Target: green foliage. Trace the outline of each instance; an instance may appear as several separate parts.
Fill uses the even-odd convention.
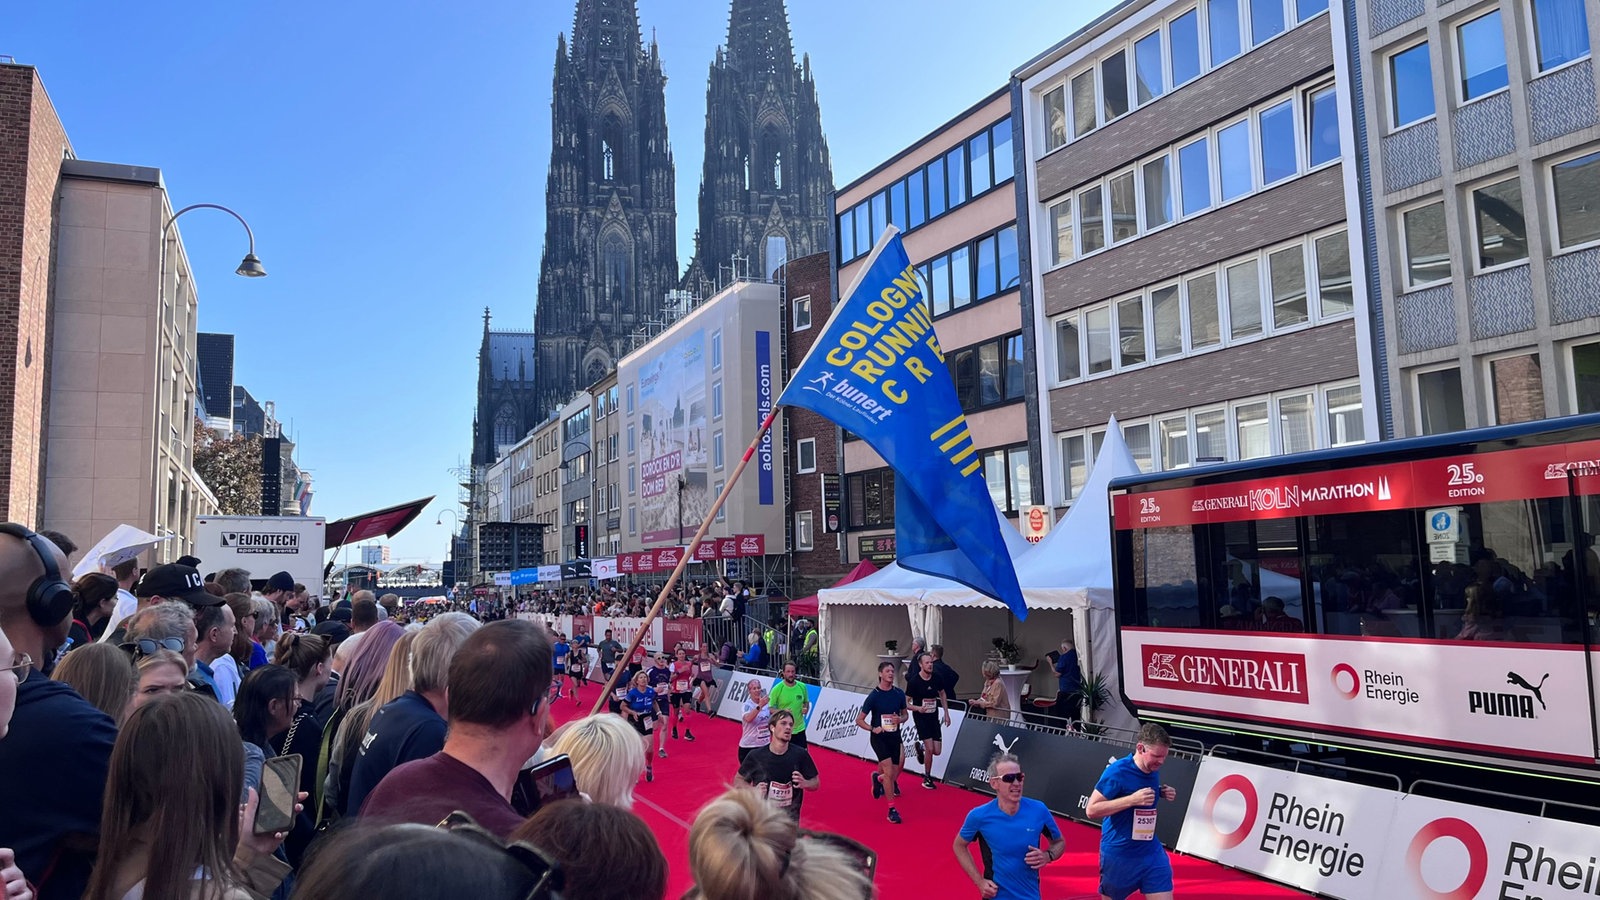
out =
[[[260,513],[262,487],[261,480],[262,442],[258,436],[233,435],[226,437],[218,436],[197,421],[194,436],[194,469],[217,499],[220,513],[226,515],[256,515]]]
[[[996,654],[1004,665],[1017,665],[1022,657],[1022,651],[1019,645],[1005,637],[993,637],[992,642]]]

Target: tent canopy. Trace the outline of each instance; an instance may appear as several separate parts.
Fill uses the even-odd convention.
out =
[[[817,616],[819,609],[819,599],[817,595],[812,595],[792,602],[789,606],[788,612],[791,617],[804,616]],[[835,588],[858,581],[878,571],[878,567],[869,560],[863,559],[848,573],[839,581],[834,584]]]
[[[327,523],[325,531],[325,549],[332,549],[380,536],[392,537],[413,521],[435,497],[424,498],[356,516]]]

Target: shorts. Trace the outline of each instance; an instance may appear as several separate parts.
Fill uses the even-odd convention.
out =
[[[1124,900],[1136,892],[1146,895],[1173,891],[1173,876],[1169,859],[1164,849],[1156,845],[1157,852],[1107,851],[1102,847],[1100,869],[1100,893],[1112,900]]]
[[[913,712],[912,717],[918,740],[925,740],[942,741],[941,719],[939,713],[927,713]]]
[[[654,733],[656,715],[653,713],[638,717],[630,717],[630,721],[636,731],[643,736],[648,736]]]
[[[903,760],[903,747],[900,732],[890,732],[874,733],[870,734],[870,743],[875,755],[875,759],[880,762],[890,759],[898,764]]]
[[[554,674],[559,676],[560,675],[564,675],[566,672],[566,667],[562,664],[558,664],[553,667]]]
[[[675,692],[670,694],[670,705],[675,708],[685,706],[692,705],[692,695],[688,692]]]
[[[667,714],[670,710],[669,697],[665,694],[660,694],[656,699],[657,708],[662,715]]]

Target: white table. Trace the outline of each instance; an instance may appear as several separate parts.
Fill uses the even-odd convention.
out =
[[[1021,706],[1021,690],[1023,685],[1027,683],[1032,674],[1032,670],[1007,666],[1000,669],[998,676],[1001,681],[1007,697],[1010,708],[1010,723],[1015,724],[1022,724],[1024,720]]]

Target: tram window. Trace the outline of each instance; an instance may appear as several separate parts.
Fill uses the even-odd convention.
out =
[[[1443,639],[1561,643],[1579,643],[1582,639],[1581,619],[1574,600],[1572,550],[1574,530],[1570,527],[1565,498],[1489,503],[1456,508],[1455,514],[1460,524],[1459,541],[1440,550],[1441,561],[1430,563],[1433,631],[1429,636]]]
[[[1416,511],[1398,510],[1308,517],[1308,558],[1318,600],[1321,632],[1332,634],[1423,637],[1420,585]]]
[[[1199,567],[1197,552],[1199,529],[1187,526],[1135,530],[1132,536],[1133,583],[1140,603],[1137,612],[1130,623],[1163,628],[1192,628],[1200,626],[1201,585],[1196,580]],[[1125,612],[1124,622],[1130,621]]]

